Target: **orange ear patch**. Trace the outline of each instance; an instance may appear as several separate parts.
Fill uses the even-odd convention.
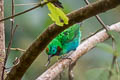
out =
[[[49,48],[46,48],[46,52],[48,53],[49,52]]]
[[[59,45],[57,48],[58,51],[61,51],[62,49]]]

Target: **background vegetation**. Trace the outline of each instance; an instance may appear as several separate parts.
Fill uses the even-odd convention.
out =
[[[38,8],[30,12],[19,16],[15,18],[15,24],[19,25],[15,33],[12,46],[14,48],[19,48],[26,49],[36,38],[39,35],[51,24],[53,23],[48,15],[49,10],[48,12],[47,6],[42,7],[44,8]],[[100,75],[101,78],[101,76],[104,78],[102,79],[98,78],[101,70],[101,74],[102,73],[101,68],[102,70],[110,68],[112,60],[112,55],[97,47],[95,48],[87,53],[87,54],[80,58],[76,65],[74,69],[75,79],[76,80],[106,80],[104,76],[102,75],[106,75],[109,73],[105,73]],[[39,76],[41,74],[47,69],[44,65],[46,64],[47,60],[47,56],[43,50],[43,53],[38,56],[40,57],[38,57],[27,71],[23,78],[23,80],[33,80]],[[99,29],[102,28],[100,24],[96,19],[95,17],[92,17],[84,21],[84,23],[82,27],[82,38],[84,38]],[[106,25],[111,25],[115,23],[120,21],[120,7],[118,7],[116,8],[111,10],[100,14],[101,19],[103,20]],[[85,0],[60,0],[62,3],[64,7],[64,11],[65,13],[69,13],[70,12],[86,5],[84,1]],[[23,53],[19,51],[11,51],[7,63],[7,67],[11,67],[13,64],[12,62],[14,61],[16,57],[18,57]],[[7,46],[10,38],[10,27],[11,25],[10,20],[6,20],[8,21],[5,21],[6,46]],[[11,1],[9,0],[5,0],[5,17],[10,16],[11,14]],[[37,3],[40,1],[38,0],[16,0],[15,3],[16,4],[22,4]],[[30,8],[34,6],[33,5],[19,6],[16,5],[15,10],[16,14],[17,13]],[[62,76],[62,80],[67,80],[67,70],[63,72],[64,76]],[[55,63],[57,59],[58,58],[54,57],[51,62],[52,62],[50,66],[54,63]],[[107,43],[111,45],[112,43],[111,39],[108,40],[104,42]],[[90,2],[93,2],[97,0],[95,0],[90,0]],[[95,79],[95,76],[97,76],[98,79]],[[120,60],[118,57],[118,62],[120,62]],[[92,70],[93,69],[95,70]]]

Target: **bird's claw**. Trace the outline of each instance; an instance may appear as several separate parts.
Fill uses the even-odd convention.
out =
[[[45,65],[47,68],[50,63],[50,60],[48,60],[48,61]]]
[[[72,61],[72,59],[71,58],[67,56],[64,56],[60,59],[68,59]]]
[[[50,63],[50,60],[52,56],[53,55],[48,55],[48,61],[46,65],[45,64],[46,68]]]
[[[68,54],[64,55],[57,59],[70,59],[72,62],[72,60],[69,56],[71,55],[73,51],[69,52]]]

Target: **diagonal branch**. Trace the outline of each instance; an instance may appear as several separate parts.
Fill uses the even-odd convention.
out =
[[[77,51],[75,51],[68,57],[72,59],[72,61],[69,59],[64,59],[60,60],[51,67],[39,77],[35,80],[52,80],[60,73],[66,68],[69,67],[69,63],[73,64],[74,63],[81,57],[85,54],[90,50],[96,46],[96,44],[104,41],[109,38],[109,36],[105,30],[103,30],[97,33],[93,36],[89,38],[80,44],[76,50]],[[115,30],[119,32],[120,32],[120,22],[118,23],[117,23],[111,26],[110,27],[111,30]]]
[[[51,24],[37,39],[33,42],[20,58],[20,63],[19,63],[11,69],[11,70],[8,74],[8,75],[5,80],[20,80],[26,71],[32,63],[40,53],[41,52],[42,52],[49,42],[56,36],[61,32],[67,28],[74,24],[82,21],[97,14],[101,13],[116,7],[120,4],[120,1],[118,0],[99,0],[93,3],[90,4],[92,5],[88,5],[84,7],[79,9],[72,12],[67,15],[69,18],[69,24],[67,25],[62,26],[64,27],[60,27],[55,24]]]

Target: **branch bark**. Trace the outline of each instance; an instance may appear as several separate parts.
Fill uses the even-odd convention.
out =
[[[0,22],[0,80],[3,80],[1,79],[3,67],[4,65],[5,51],[5,40],[4,27],[4,22]],[[4,0],[0,0],[0,19],[3,19],[4,17]]]
[[[20,80],[26,71],[32,63],[40,53],[41,52],[42,52],[48,43],[56,36],[61,32],[67,28],[74,24],[82,21],[97,14],[101,13],[113,8],[117,7],[120,3],[120,1],[118,0],[98,0],[98,1],[84,7],[79,9],[72,12],[67,15],[69,18],[69,24],[67,25],[62,26],[64,27],[57,26],[56,24],[52,24],[37,38],[29,47],[20,58],[20,63],[19,63],[12,68],[5,80]],[[68,59],[67,61],[69,62]]]
[[[97,33],[93,36],[89,38],[80,44],[78,48],[77,47],[76,51],[75,51],[68,57],[72,59],[72,61],[69,59],[64,59],[60,60],[51,67],[49,69],[36,79],[37,80],[52,80],[60,73],[66,68],[70,66],[68,65],[75,63],[79,58],[85,54],[90,50],[96,46],[96,44],[97,44],[104,41],[105,40],[109,38],[109,36],[105,30],[103,30]],[[110,30],[115,30],[119,32],[120,32],[120,22],[115,24],[111,26],[110,25]]]

